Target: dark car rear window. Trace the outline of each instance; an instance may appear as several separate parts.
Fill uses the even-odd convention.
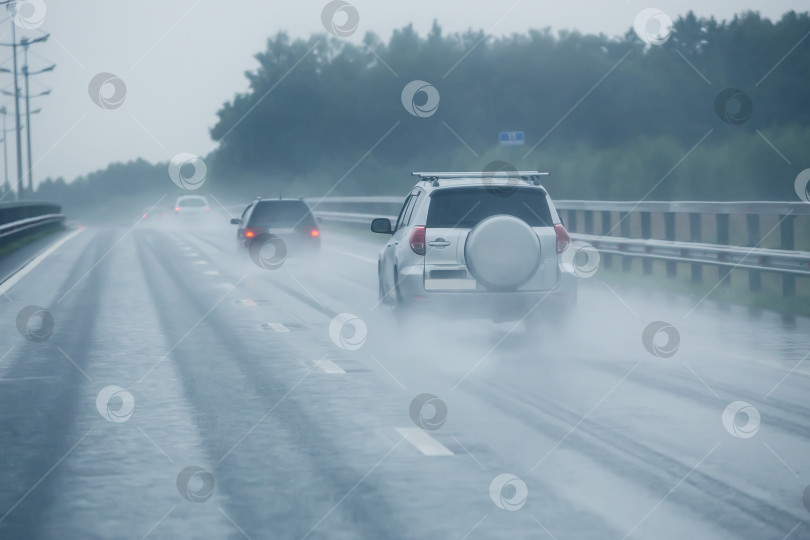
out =
[[[306,226],[314,225],[314,219],[309,210],[308,206],[302,201],[263,201],[258,203],[251,216],[249,225],[253,226],[274,227],[292,227],[297,225]]]
[[[532,227],[545,226],[552,226],[551,214],[545,193],[538,189],[526,188],[517,188],[511,193],[496,193],[484,187],[470,187],[435,191],[432,195],[426,224],[427,228],[452,228],[456,227],[471,228],[488,217],[504,214],[518,217]]]

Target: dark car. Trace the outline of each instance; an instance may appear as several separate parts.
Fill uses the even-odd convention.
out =
[[[306,202],[301,199],[277,199],[271,200],[255,199],[243,212],[241,218],[231,219],[231,223],[239,226],[237,232],[237,241],[240,246],[250,250],[251,245],[260,245],[276,238],[281,239],[289,253],[313,251],[320,248],[320,231],[316,220]]]

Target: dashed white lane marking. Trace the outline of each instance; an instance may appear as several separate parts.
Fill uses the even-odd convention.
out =
[[[274,330],[276,332],[282,333],[286,332],[290,332],[290,329],[288,327],[281,323],[266,323],[266,328]]]
[[[205,275],[214,276],[220,275],[219,274],[219,272],[214,270],[209,270],[202,273]]]
[[[196,252],[191,252],[184,254],[189,257],[196,257],[200,255]]]
[[[315,361],[316,366],[320,368],[323,371],[328,374],[346,374],[346,372],[337,365],[329,360],[325,359]]]
[[[193,261],[193,264],[204,265],[208,264],[207,261],[203,260],[199,260],[197,261]]]
[[[65,243],[84,231],[84,229],[78,229],[63,238],[38,255],[0,285],[0,295],[5,294],[24,277],[49,256]]]
[[[413,428],[396,428],[396,431],[406,439],[423,454],[429,456],[451,456],[455,454],[423,430],[414,426]]]
[[[241,300],[236,300],[235,302],[240,305],[251,306],[256,306],[256,304],[253,300],[249,299],[239,299]]]
[[[335,249],[333,248],[325,248],[328,250],[340,254],[362,260],[367,262],[374,263],[379,262],[375,259],[370,258],[358,255],[353,253]]]

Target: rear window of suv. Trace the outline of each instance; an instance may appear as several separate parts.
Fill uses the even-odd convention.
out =
[[[297,225],[310,226],[315,224],[314,218],[310,212],[309,207],[302,201],[290,201],[278,200],[276,201],[262,201],[258,203],[252,213],[249,225],[261,227],[292,227]]]
[[[484,187],[473,187],[469,188],[458,188],[436,191],[432,194],[426,224],[427,228],[472,228],[481,221],[491,216],[505,214],[520,218],[532,227],[553,226],[551,214],[545,193],[539,189],[527,188],[516,188],[514,192],[507,194],[497,194]]]

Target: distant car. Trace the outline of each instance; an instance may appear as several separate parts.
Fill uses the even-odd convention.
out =
[[[206,217],[210,212],[210,206],[206,197],[198,195],[188,195],[178,197],[174,207],[174,214],[176,217],[193,219]]]
[[[316,220],[306,202],[301,199],[275,199],[271,200],[258,198],[246,207],[240,218],[231,219],[231,224],[238,225],[236,238],[239,246],[247,250],[254,246],[259,246],[269,239],[278,238],[284,243],[285,249],[292,253],[310,252],[317,251],[320,247],[320,237],[321,233]]]
[[[388,218],[375,218],[370,226],[373,232],[393,235],[380,253],[378,265],[379,294],[382,302],[393,306],[401,312],[421,305],[431,312],[448,307],[454,317],[480,317],[498,321],[523,320],[530,327],[547,314],[561,319],[576,301],[575,280],[560,271],[561,255],[569,246],[569,237],[545,189],[539,184],[540,173],[536,171],[515,171],[512,176],[495,173],[413,173],[421,178],[406,199],[394,225]]]

